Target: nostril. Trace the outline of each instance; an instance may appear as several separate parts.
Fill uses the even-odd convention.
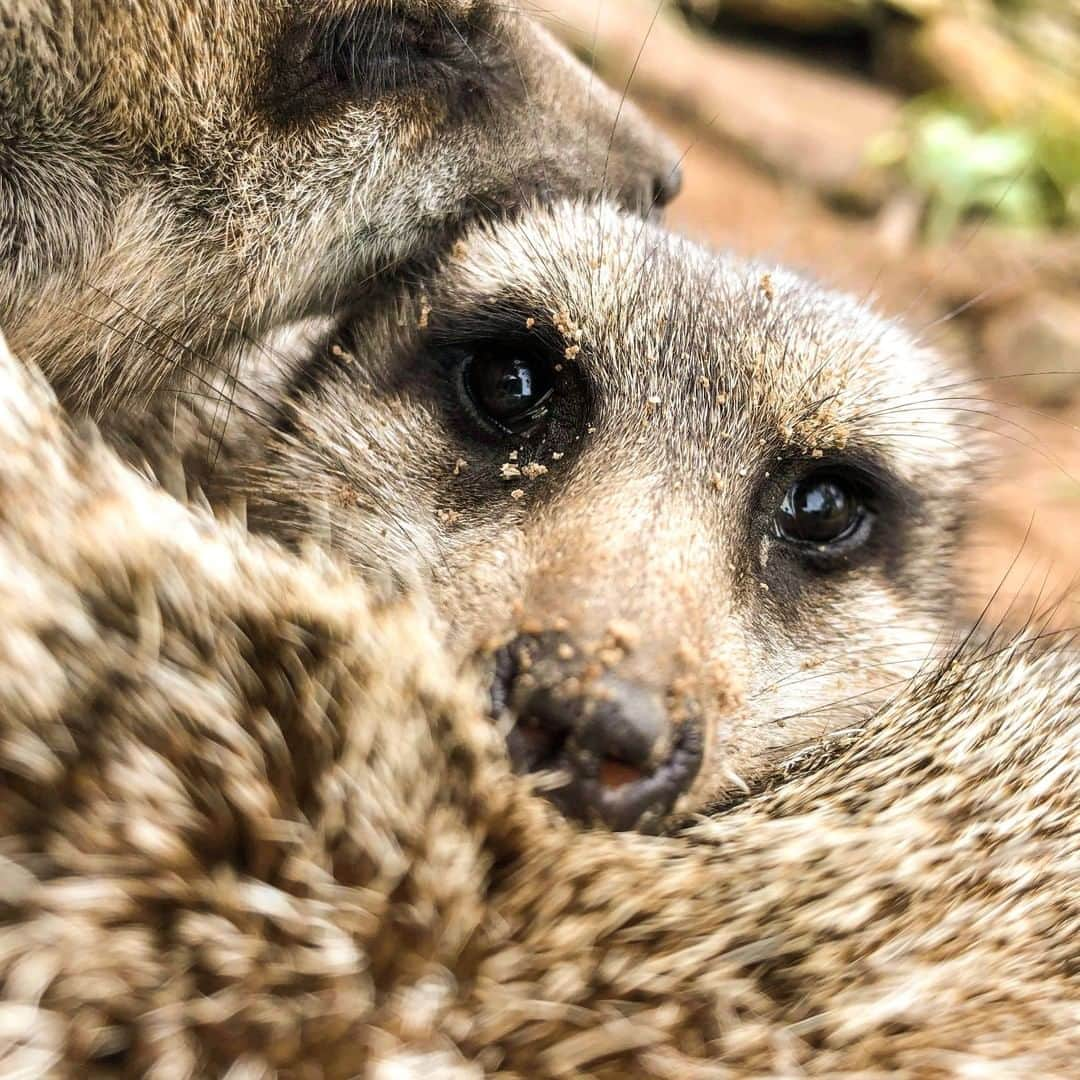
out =
[[[517,721],[507,736],[507,747],[514,769],[519,773],[532,773],[558,768],[567,739],[567,731],[557,731],[530,717],[524,717]]]
[[[703,757],[703,745],[701,729],[697,721],[686,721],[677,732],[674,745],[669,755],[650,772],[627,784],[599,790],[592,812],[612,830],[619,831],[634,829],[643,832],[657,832],[665,818],[674,808],[679,797],[690,788],[700,768]]]
[[[523,696],[515,711],[516,716],[514,724],[507,736],[507,747],[513,769],[521,774],[558,769],[564,764],[565,752],[571,736],[573,722],[568,703],[559,699],[549,688],[540,687]]]
[[[607,758],[601,761],[598,774],[598,781],[602,787],[611,791],[615,791],[640,780],[645,775],[641,769],[611,758]]]

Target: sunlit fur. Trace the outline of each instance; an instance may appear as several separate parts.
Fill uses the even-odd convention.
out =
[[[497,1078],[829,1078],[1075,1077],[1080,1019],[1077,807],[1080,802],[1080,666],[1075,655],[1039,655],[1033,645],[961,650],[901,689],[861,735],[824,743],[775,789],[679,838],[580,832],[509,774],[471,681],[458,678],[419,602],[380,603],[319,552],[300,558],[181,504],[125,468],[91,433],[68,430],[44,386],[13,364],[0,342],[0,1055],[6,1075],[81,1077]]]
[[[507,5],[481,0],[127,0],[13,0],[0,12],[0,325],[23,357],[40,364],[67,404],[102,416],[165,385],[199,386],[208,356],[222,357],[268,326],[331,307],[381,273],[447,240],[465,220],[506,212],[527,195],[608,189],[644,206],[675,164],[668,145],[537,26]],[[331,57],[348,86],[310,88],[307,56]],[[419,34],[432,58],[419,60],[406,44]]]
[[[939,359],[849,297],[827,292],[784,270],[715,255],[610,209],[566,205],[471,233],[432,282],[309,350],[290,384],[256,395],[230,417],[228,438],[209,488],[220,501],[245,506],[251,527],[328,544],[371,580],[392,589],[419,587],[434,599],[461,662],[487,664],[490,648],[523,630],[560,628],[578,648],[613,658],[619,673],[666,701],[672,726],[688,715],[705,718],[706,763],[681,808],[696,807],[742,788],[793,747],[861,719],[949,638],[954,590],[952,556],[972,474],[971,441],[940,406],[921,408],[927,386],[943,377]],[[432,334],[466,342],[485,328],[493,312],[554,327],[556,348],[580,353],[562,361],[571,399],[586,385],[588,405],[537,440],[484,442],[455,397],[453,375],[429,357]],[[892,501],[874,524],[866,550],[826,574],[809,569],[772,532],[772,513],[798,470],[874,460]],[[548,471],[504,479],[501,467],[532,462]]]

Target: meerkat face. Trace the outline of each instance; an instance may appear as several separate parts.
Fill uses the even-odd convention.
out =
[[[205,377],[207,360],[272,325],[326,309],[414,256],[437,247],[472,217],[500,216],[529,196],[606,190],[641,208],[664,202],[677,184],[674,155],[629,104],[621,103],[536,25],[495,0],[94,0],[17,0],[0,15],[0,255],[4,267],[0,319],[15,349],[41,365],[66,402],[98,414],[163,384]]]
[[[811,738],[861,720],[926,659],[946,627],[953,592],[949,569],[970,471],[958,423],[931,387],[943,377],[935,358],[852,298],[824,291],[790,273],[711,254],[615,211],[564,207],[470,235],[425,294],[333,335],[288,391],[240,476],[251,519],[289,535],[315,530],[369,576],[399,586],[419,581],[433,595],[463,658],[482,658],[492,672],[493,714],[506,727],[511,756],[521,771],[563,771],[550,797],[570,815],[620,828],[655,828],[667,813],[723,800]]]

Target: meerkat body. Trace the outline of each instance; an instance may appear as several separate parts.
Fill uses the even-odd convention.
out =
[[[305,351],[283,386],[255,393],[230,421],[231,435],[211,451],[190,435],[192,467],[216,461],[215,476],[198,478],[215,501],[245,505],[249,525],[290,541],[315,538],[381,588],[421,588],[445,619],[447,640],[463,662],[494,666],[493,712],[507,730],[512,757],[521,770],[563,773],[551,796],[573,816],[618,827],[655,828],[672,809],[694,809],[750,785],[794,747],[863,718],[950,637],[954,588],[951,566],[974,457],[955,418],[937,402],[933,386],[945,377],[937,358],[857,303],[788,273],[709,253],[615,211],[567,205],[470,234],[427,289],[349,322]]]
[[[539,28],[507,6],[479,0],[348,0],[329,4],[294,0],[137,0],[119,5],[105,0],[13,0],[0,15],[0,322],[21,358],[42,367],[66,404],[102,417],[161,388],[200,389],[216,369],[232,367],[234,348],[275,324],[333,307],[380,276],[447,242],[466,220],[503,214],[531,195],[609,189],[644,207],[665,199],[674,181],[674,156],[629,104],[622,105]]]
[[[640,837],[574,829],[510,773],[473,679],[460,679],[422,601],[381,602],[320,553],[299,556],[181,504],[122,465],[97,438],[67,429],[49,394],[0,351],[0,506],[20,510],[0,514],[0,886],[0,1061],[11,1074],[61,1077],[266,1075],[335,1078],[369,1075],[480,1077],[889,1076],[1074,1076],[1079,1022],[1076,808],[1080,794],[1080,665],[1074,656],[966,647],[902,687],[859,735],[821,746],[814,766],[682,837]]]

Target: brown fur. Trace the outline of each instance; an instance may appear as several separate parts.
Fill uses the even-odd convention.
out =
[[[907,685],[850,745],[823,748],[814,768],[679,839],[575,832],[507,772],[470,683],[456,680],[420,606],[376,603],[322,556],[296,557],[182,506],[123,467],[92,434],[67,431],[47,391],[0,350],[0,976],[0,1062],[6,1075],[69,1077],[587,1077],[1072,1077],[1080,1044],[1076,809],[1080,786],[1080,670],[1076,658],[968,651]]]
[[[13,0],[0,12],[0,321],[21,355],[40,364],[66,404],[100,416],[162,388],[199,386],[217,367],[230,367],[236,347],[268,326],[336,306],[344,295],[363,291],[369,280],[446,242],[466,220],[505,213],[527,196],[608,189],[643,207],[673,182],[674,154],[629,104],[622,104],[534,23],[495,0],[137,0]]]
[[[706,759],[682,809],[728,796],[800,743],[861,719],[949,638],[954,595],[953,558],[976,454],[942,387],[956,380],[934,354],[851,298],[825,291],[787,271],[715,255],[607,208],[566,205],[524,214],[515,223],[472,231],[428,286],[362,317],[300,353],[292,383],[257,388],[231,417],[223,447],[172,427],[164,451],[176,437],[195,446],[189,463],[216,501],[245,506],[251,526],[290,540],[315,537],[382,588],[421,588],[447,622],[446,640],[463,661],[490,665],[492,647],[525,631],[558,629],[571,655],[553,677],[588,683],[610,670],[664,701],[673,745],[686,720],[704,727]],[[792,479],[821,469],[875,469],[876,516],[868,542],[822,570],[774,536],[772,517]],[[468,414],[452,358],[487,340],[508,351],[536,346],[563,368],[549,420],[530,438],[491,435]],[[194,406],[220,435],[223,408]]]

